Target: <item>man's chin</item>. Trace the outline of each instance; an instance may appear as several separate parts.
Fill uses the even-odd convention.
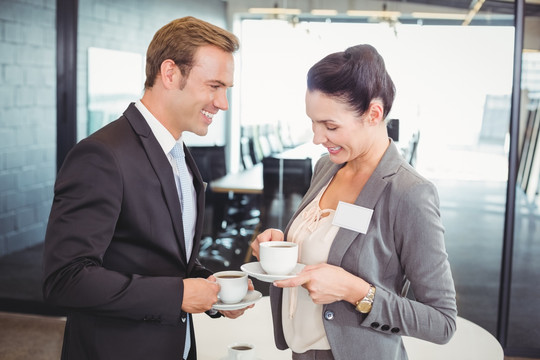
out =
[[[197,135],[200,136],[206,136],[208,132],[208,127],[202,127],[204,128],[200,128],[193,132]]]

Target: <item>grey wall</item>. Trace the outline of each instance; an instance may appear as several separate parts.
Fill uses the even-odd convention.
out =
[[[159,28],[174,19],[185,16],[191,15],[212,23],[223,28],[227,28],[226,17],[226,3],[221,0],[207,0],[201,1],[191,0],[79,0],[78,69],[78,140],[86,136],[87,120],[86,106],[87,102],[87,81],[88,47],[94,47],[140,53],[144,57],[146,49],[154,34]],[[190,136],[190,144],[204,142],[211,144],[217,143],[224,144],[224,121],[214,121],[210,128],[208,137],[200,139],[195,136]]]
[[[55,28],[56,0],[0,0],[0,256],[20,250],[43,241],[53,193],[53,188],[56,172],[56,33]],[[226,28],[225,2],[219,0],[79,0],[78,66],[78,101],[79,139],[83,137],[86,126],[87,47],[97,47],[141,53],[144,57],[147,46],[156,30],[173,19],[188,15],[192,15]]]
[[[52,188],[55,176],[56,132],[55,122],[56,110],[55,27],[55,0],[0,0],[0,256],[30,246],[43,240],[52,194]]]

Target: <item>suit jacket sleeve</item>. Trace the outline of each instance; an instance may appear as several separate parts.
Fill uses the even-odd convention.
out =
[[[363,323],[363,326],[373,327],[373,323],[380,324],[376,329],[384,334],[394,329],[399,329],[399,334],[416,337],[439,344],[447,343],[455,332],[457,315],[454,284],[444,242],[444,229],[440,219],[438,194],[433,184],[424,181],[415,183],[402,192],[402,197],[396,202],[395,211],[388,210],[395,217],[387,232],[381,232],[380,236],[384,237],[393,234],[396,251],[401,269],[394,274],[399,274],[393,283],[376,277],[367,279],[378,283],[375,302],[372,310]],[[406,298],[396,291],[402,284],[403,274],[409,280],[415,299]],[[394,273],[391,260],[389,260],[387,273]],[[390,328],[381,328],[386,323]]]
[[[120,160],[110,146],[94,139],[86,139],[79,143],[71,152],[66,159],[55,184],[55,194],[46,235],[44,254],[44,296],[47,301],[57,305],[91,312],[95,314],[142,321],[148,317],[159,318],[162,323],[176,324],[180,317],[183,294],[182,272],[160,271],[159,264],[154,264],[154,275],[151,267],[144,271],[137,272],[129,269],[136,268],[124,254],[130,253],[130,248],[141,248],[140,243],[147,241],[151,234],[147,234],[148,230],[133,228],[137,222],[144,223],[146,219],[133,217],[129,224],[123,224],[128,220],[119,217],[121,213],[129,211],[136,215],[135,209],[125,209],[128,196],[133,197],[133,191],[127,193],[125,164]],[[166,248],[159,249],[159,243],[155,249],[149,248],[146,253],[148,258],[144,259],[144,252],[138,251],[140,264],[157,259],[155,255],[158,251],[167,252]],[[114,252],[109,266],[104,266],[108,252]],[[139,188],[140,192],[153,190],[148,188]],[[174,243],[175,239],[167,239],[169,243]]]

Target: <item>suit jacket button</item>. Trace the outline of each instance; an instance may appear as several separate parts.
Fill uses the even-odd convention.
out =
[[[396,334],[400,332],[400,329],[396,327],[394,328],[392,328],[391,331],[392,333]]]
[[[383,325],[381,328],[381,330],[386,331],[387,331],[391,328],[390,327],[389,325]]]
[[[334,319],[334,312],[329,310],[327,310],[324,315],[325,319],[330,321]]]
[[[376,329],[381,325],[377,322],[374,322],[370,324],[371,327],[375,329]]]

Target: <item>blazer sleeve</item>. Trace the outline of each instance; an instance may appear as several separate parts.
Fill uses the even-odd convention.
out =
[[[88,311],[98,315],[111,316],[134,320],[142,320],[148,317],[159,318],[162,323],[177,324],[180,318],[183,293],[183,282],[181,276],[150,276],[111,270],[103,267],[103,258],[115,234],[118,218],[122,210],[124,185],[120,162],[110,147],[99,141],[87,139],[75,146],[66,159],[57,177],[53,202],[46,234],[44,252],[44,273],[43,292],[45,300],[58,306]]]
[[[455,332],[457,312],[455,297],[455,289],[444,241],[444,229],[440,219],[438,194],[434,185],[427,181],[417,181],[402,191],[395,212],[395,221],[392,228],[396,249],[403,272],[410,282],[415,300],[403,297],[393,289],[386,288],[383,286],[377,287],[373,308],[362,325],[388,333],[389,329],[375,326],[374,324],[389,324],[392,329],[398,329],[400,335],[412,336],[440,344],[447,343]]]

